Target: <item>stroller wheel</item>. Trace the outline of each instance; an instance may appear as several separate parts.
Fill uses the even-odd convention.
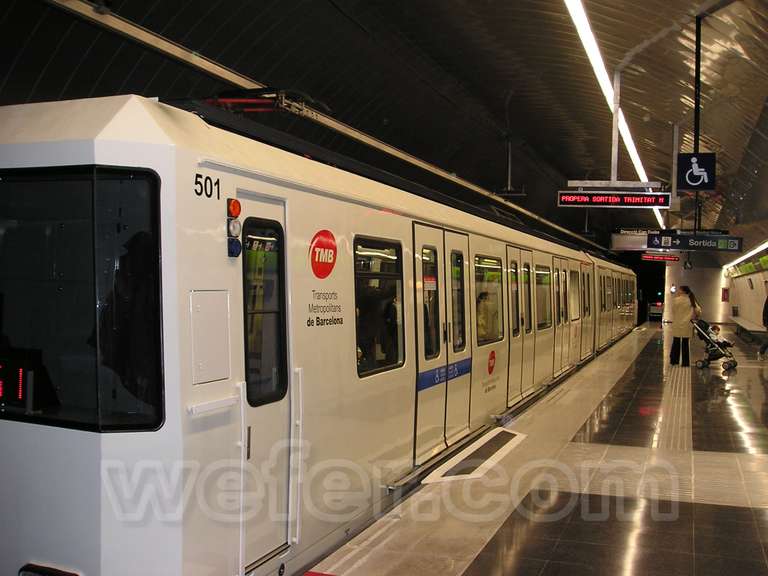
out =
[[[723,362],[722,366],[724,370],[729,370],[736,367],[736,362],[734,361],[725,361],[727,362]]]
[[[706,363],[703,361],[702,360],[698,360],[697,362],[696,360],[695,366],[700,369],[701,369],[706,367]]]

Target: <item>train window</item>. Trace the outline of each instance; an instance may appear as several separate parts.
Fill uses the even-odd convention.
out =
[[[551,291],[552,275],[550,266],[542,266],[536,265],[535,268],[537,327],[538,331],[552,327],[552,312]]]
[[[95,431],[156,430],[163,422],[163,389],[160,298],[159,183],[155,174],[132,169],[82,167],[0,171],[0,418]]]
[[[585,289],[585,316],[590,318],[591,314],[591,273],[588,272],[586,276]]]
[[[451,254],[451,281],[452,303],[452,334],[453,348],[454,352],[459,352],[465,349],[466,345],[465,316],[465,282],[464,257],[462,253],[454,250]]]
[[[243,228],[244,249],[243,256],[246,398],[252,407],[279,400],[285,396],[287,389],[287,364],[285,350],[286,331],[285,324],[284,260],[284,244],[282,228],[278,222],[253,218],[246,218]]]
[[[355,264],[356,335],[357,343],[357,374],[362,377],[401,366],[404,362],[405,353],[402,296],[402,254],[400,244],[388,241],[363,238],[356,238],[354,242]]]
[[[437,253],[436,248],[424,247],[422,251],[422,282],[424,330],[424,351],[426,359],[436,358],[440,353],[440,343],[441,337],[440,324],[439,301],[438,270]]]
[[[525,333],[531,333],[533,320],[532,317],[532,297],[531,274],[530,263],[524,263],[522,267],[522,277],[525,315],[524,320]]]
[[[580,317],[580,311],[579,307],[581,298],[580,297],[579,272],[575,270],[570,270],[570,292],[569,296],[570,298],[571,320],[578,320]]]
[[[503,339],[503,309],[502,286],[502,264],[500,259],[483,256],[476,256],[474,261],[475,267],[475,286],[477,298],[476,303],[476,321],[478,345],[484,345]]]
[[[554,286],[555,292],[555,320],[558,325],[561,323],[560,291],[560,278],[559,269],[555,267],[554,278],[555,282]],[[539,293],[537,288],[537,298],[539,297]],[[537,285],[538,283],[538,271],[537,273]]]
[[[512,337],[519,336],[520,330],[519,296],[518,273],[518,263],[515,261],[510,261],[510,308]]]

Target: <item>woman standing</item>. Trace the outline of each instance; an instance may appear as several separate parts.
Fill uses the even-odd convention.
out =
[[[680,364],[681,346],[682,348],[682,366],[686,367],[690,365],[689,360],[689,342],[692,332],[691,320],[698,319],[701,313],[701,309],[697,302],[693,293],[688,286],[681,286],[675,295],[672,299],[671,316],[673,341],[671,349],[670,362],[673,365]]]

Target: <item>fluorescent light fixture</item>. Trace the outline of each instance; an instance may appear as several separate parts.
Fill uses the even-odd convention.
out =
[[[733,261],[722,266],[722,268],[727,268],[735,265],[755,255],[764,250],[768,249],[768,241],[766,241],[761,244],[747,253],[734,260]]]
[[[614,93],[612,84],[581,0],[564,0],[566,6],[575,25],[579,36],[609,108],[613,112]],[[624,115],[620,108],[619,113],[619,131],[633,165],[640,180],[644,182],[649,180],[647,176]],[[661,229],[665,229],[664,221],[658,208],[654,208],[653,212]]]

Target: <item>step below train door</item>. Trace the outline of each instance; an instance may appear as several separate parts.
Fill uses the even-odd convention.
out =
[[[416,407],[415,462],[418,466],[445,448],[447,353],[447,326],[445,298],[444,234],[442,229],[414,223],[415,279],[415,291],[418,371],[416,385]]]
[[[290,401],[288,392],[290,383],[287,334],[286,237],[284,225],[284,203],[267,200],[246,192],[238,192],[242,209],[242,306],[235,306],[231,312],[232,321],[242,326],[244,381],[243,398],[244,465],[242,526],[243,536],[243,571],[247,572],[288,548],[289,517],[288,513],[290,449]]]
[[[469,285],[470,272],[469,263],[469,239],[467,235],[446,231],[445,236],[446,288],[449,295],[446,299],[448,327],[447,358],[448,362],[446,376],[447,387],[446,396],[445,439],[447,446],[452,444],[469,432],[472,355],[470,318],[471,314],[471,303]]]
[[[524,331],[522,327],[524,320],[521,310],[521,297],[520,282],[521,278],[520,249],[508,246],[507,247],[508,284],[510,340],[509,371],[507,403],[508,407],[516,403],[522,395],[523,351],[523,341]]]

